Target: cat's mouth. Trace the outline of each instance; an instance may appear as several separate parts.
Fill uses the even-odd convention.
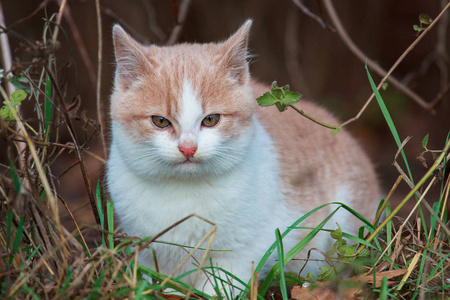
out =
[[[187,165],[196,164],[196,162],[191,160],[192,159],[186,158],[185,160],[179,163],[179,164],[183,165]]]

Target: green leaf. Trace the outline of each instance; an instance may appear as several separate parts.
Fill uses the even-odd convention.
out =
[[[382,83],[382,89],[385,90],[387,89],[389,84],[387,82],[383,82],[385,83]]]
[[[283,86],[285,87],[278,87],[277,82],[278,81],[273,81],[271,87],[271,91],[272,95],[278,99],[281,99],[284,93],[284,90],[282,89],[287,88],[289,91],[290,86],[288,85]]]
[[[288,106],[297,103],[300,99],[302,95],[298,93],[290,91],[290,86],[286,85],[282,87],[278,87],[276,81],[274,81],[271,86],[271,91],[264,94],[256,99],[258,104],[261,106],[267,106],[276,105],[276,106],[280,112],[284,111]]]
[[[25,99],[27,95],[25,91],[21,90],[18,90],[11,94],[10,99],[11,102],[13,106],[17,113],[17,109],[16,106],[21,104],[21,102]],[[4,105],[0,110],[0,117],[5,120],[12,120],[14,119],[14,115],[9,106],[4,101]],[[8,125],[11,122],[7,122]]]
[[[359,258],[364,258],[369,257],[370,253],[368,249],[366,248],[364,248],[359,252],[358,257]]]
[[[423,138],[422,143],[422,145],[425,150],[429,150],[427,148],[428,138],[429,140],[429,134],[425,134],[427,135]]]
[[[422,27],[421,29],[418,25],[413,25],[413,28],[414,30],[419,32],[422,31]]]
[[[343,254],[347,256],[352,256],[354,253],[357,245],[355,244],[351,246],[348,246],[346,245],[342,247],[343,251]]]
[[[319,277],[319,281],[328,281],[334,278],[336,274],[336,272],[334,268],[330,266],[322,266],[320,267],[321,273],[317,276]]]
[[[278,101],[270,92],[266,92],[261,96],[256,99],[259,106],[260,106],[264,107],[273,105]]]
[[[314,274],[312,273],[308,273],[306,277],[306,280],[311,281],[317,281],[317,280]]]
[[[26,92],[20,89],[18,90],[17,90],[11,94],[10,99],[13,105],[20,105],[21,103],[27,96]]]
[[[424,13],[421,13],[419,16],[419,21],[423,24],[429,25],[433,21],[431,17],[428,15]]]
[[[296,92],[293,92],[288,90],[286,91],[285,92],[284,97],[280,100],[282,100],[284,104],[288,105],[292,105],[298,102],[299,102],[300,99],[302,95]]]
[[[286,110],[287,106],[284,104],[278,101],[278,102],[275,103],[275,105],[278,109],[281,113],[282,112]]]
[[[5,120],[9,120],[14,119],[14,116],[11,111],[9,107],[7,106],[5,106],[0,109],[0,114],[1,118]],[[9,123],[8,121],[7,123]]]
[[[339,228],[331,232],[330,234],[332,238],[338,240],[338,241],[342,240],[342,230],[338,224],[338,226]]]

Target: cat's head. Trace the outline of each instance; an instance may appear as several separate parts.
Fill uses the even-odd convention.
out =
[[[120,26],[116,25],[113,30],[115,53],[117,64],[116,68],[114,90],[111,99],[111,109],[113,142],[124,162],[139,175],[150,178],[200,178],[222,174],[242,163],[247,153],[252,134],[253,114],[255,102],[250,84],[247,56],[248,33],[252,22],[248,20],[236,33],[223,43],[197,44],[182,44],[169,47],[149,46],[141,45],[126,33]]]

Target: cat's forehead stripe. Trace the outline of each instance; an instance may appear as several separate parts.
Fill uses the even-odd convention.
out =
[[[183,130],[188,130],[195,129],[198,125],[198,120],[201,119],[203,112],[202,106],[199,102],[198,97],[195,92],[190,81],[185,78],[183,82],[182,92],[181,97],[181,108],[179,112],[178,120],[179,124]]]

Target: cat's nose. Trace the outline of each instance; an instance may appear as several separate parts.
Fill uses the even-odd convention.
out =
[[[197,149],[197,147],[193,145],[187,145],[185,146],[181,145],[178,147],[180,152],[187,158],[189,158],[193,157]]]

